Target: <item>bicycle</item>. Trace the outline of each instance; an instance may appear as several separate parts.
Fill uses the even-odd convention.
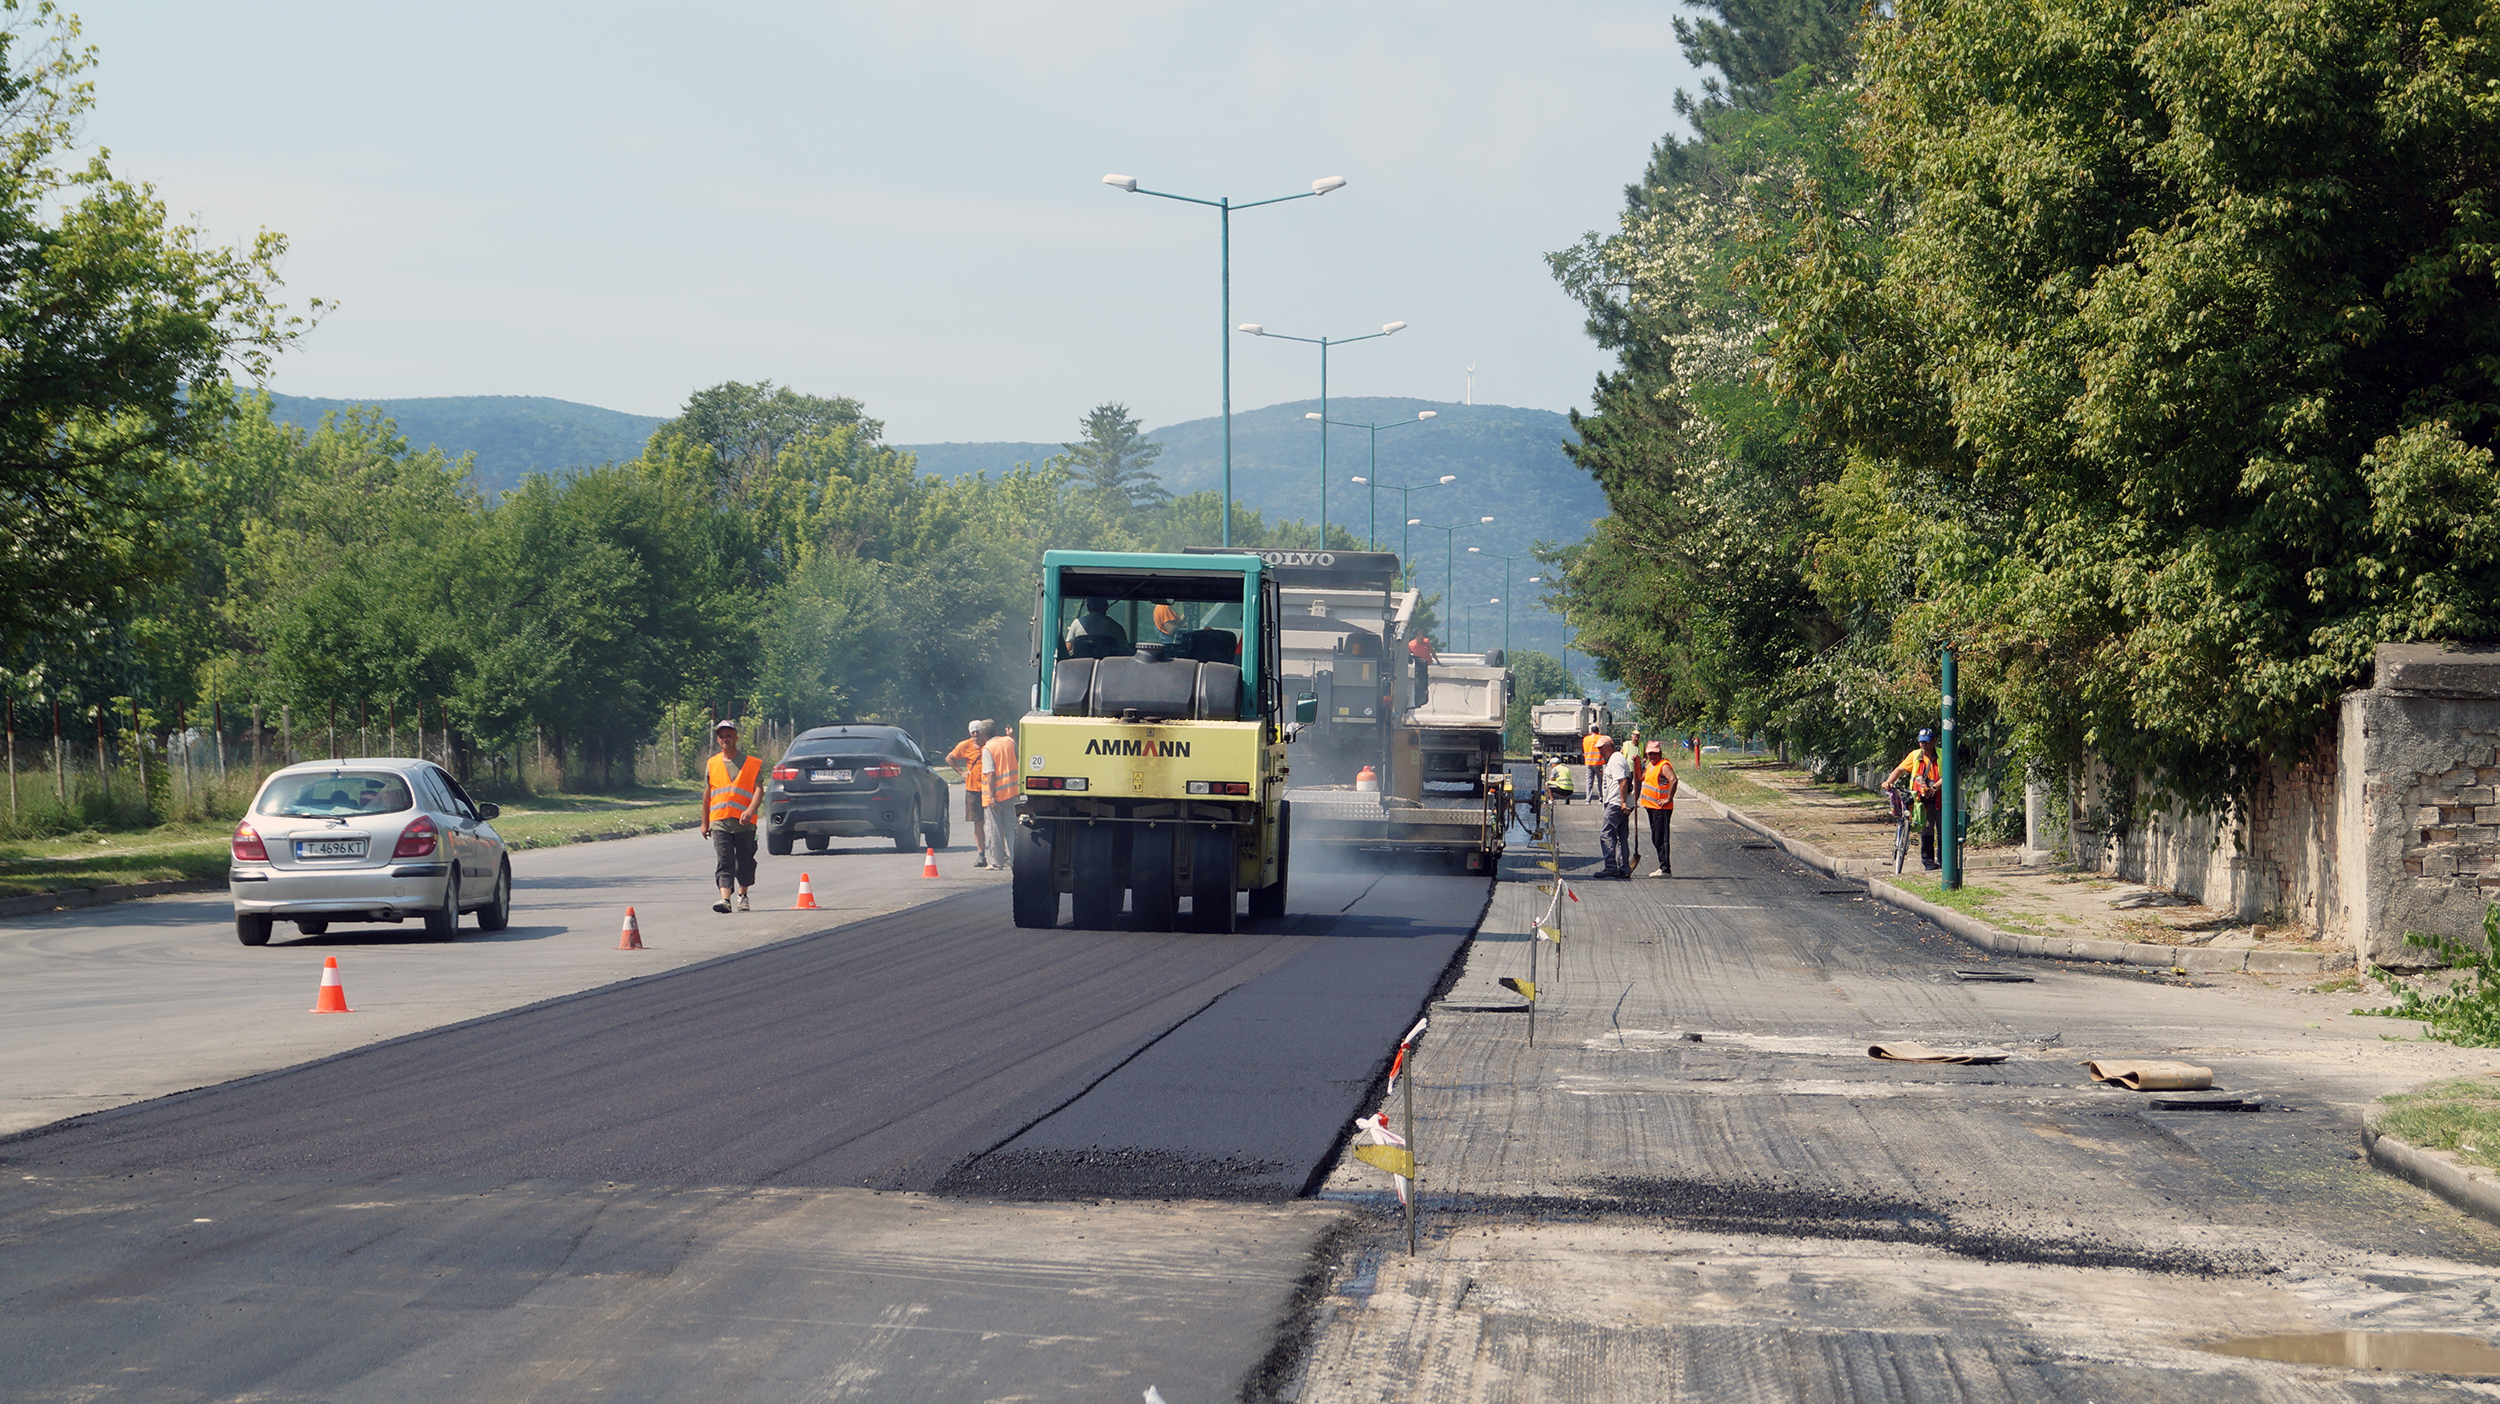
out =
[[[1886,791],[1897,826],[1895,848],[1893,858],[1893,872],[1900,876],[1905,870],[1906,858],[1912,844],[1914,808],[1906,793],[1898,787],[1888,787]]]

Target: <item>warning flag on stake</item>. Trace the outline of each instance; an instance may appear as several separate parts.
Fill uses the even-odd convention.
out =
[[[1541,861],[1536,865],[1544,870],[1559,873],[1559,864],[1554,861]]]
[[[1384,1113],[1376,1113],[1369,1118],[1357,1121],[1351,1148],[1356,1158],[1392,1176],[1401,1204],[1408,1202],[1408,1187],[1415,1170],[1414,1158],[1405,1140],[1387,1128]]]
[[[1516,977],[1503,977],[1498,981],[1501,986],[1514,992],[1531,1002],[1536,999],[1536,986],[1534,981]]]
[[[1548,925],[1540,925],[1537,929],[1537,934],[1539,938],[1559,944],[1562,940],[1562,933],[1558,928]]]

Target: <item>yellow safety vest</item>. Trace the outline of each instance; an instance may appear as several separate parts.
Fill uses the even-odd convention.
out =
[[[1573,791],[1575,786],[1567,763],[1558,761],[1554,765],[1549,782],[1552,789],[1567,793]]]
[[[1640,805],[1643,809],[1671,811],[1674,807],[1674,798],[1678,785],[1676,774],[1671,764],[1662,757],[1657,764],[1646,770],[1641,788]]]
[[[1930,796],[1940,787],[1941,775],[1939,763],[1919,749],[1913,749],[1894,770],[1894,775],[1908,771],[1913,795],[1923,798]]]
[[[713,824],[726,820],[744,820],[756,801],[762,768],[761,758],[750,754],[734,779],[729,774],[726,758],[717,754],[710,758],[707,772],[712,794],[707,820]]]
[[[1022,794],[1015,743],[1011,736],[1001,735],[986,743],[983,749],[983,771],[987,782],[986,803],[989,807],[1000,807],[1013,804]]]

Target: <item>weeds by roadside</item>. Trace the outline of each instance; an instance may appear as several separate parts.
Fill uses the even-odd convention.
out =
[[[2420,1020],[2424,1037],[2467,1047],[2500,1047],[2500,903],[2487,908],[2483,924],[2485,940],[2480,950],[2450,938],[2407,932],[2406,945],[2434,951],[2462,976],[2442,992],[2427,996],[2374,966],[2370,975],[2395,987],[2398,1001],[2394,1006],[2353,1010],[2354,1014]]]
[[[2435,1084],[2380,1099],[2387,1109],[2378,1120],[2379,1129],[2410,1144],[2454,1153],[2461,1162],[2500,1169],[2500,1072]]]

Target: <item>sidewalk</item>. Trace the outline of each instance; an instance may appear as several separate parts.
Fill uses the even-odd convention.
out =
[[[1952,973],[1987,958],[1839,883],[1821,887],[1764,842],[1697,805],[1676,824],[1676,879],[1574,882],[1561,953],[1528,935],[1549,900],[1533,846],[1514,846],[1462,971],[1431,1013],[1414,1065],[1421,1251],[1410,1259],[1384,1175],[1345,1156],[1321,1193],[1366,1211],[1316,1305],[1291,1399],[1331,1401],[2065,1397],[2088,1372],[2092,1397],[2197,1400],[2291,1390],[2289,1366],[2218,1361],[2195,1342],[2297,1330],[2399,1325],[2500,1335],[2488,1281],[2500,1233],[2380,1175],[2358,1156],[2363,1110],[2383,1092],[2489,1065],[2489,1053],[2380,1038],[2398,1027],[2347,1015],[2357,998],[2241,973],[2185,980],[2161,971],[2023,961],[2023,983],[1963,982]],[[2092,1083],[2076,1064],[2087,1057],[2177,1058],[2213,1067],[2217,1089],[2292,1116],[2161,1115],[2148,1098]],[[1867,1046],[1894,1039],[2005,1053],[1989,1067],[1880,1062]],[[1594,812],[1563,814],[1565,874],[1594,872]],[[1534,947],[1538,998],[1533,1048],[1525,1004],[1499,980],[1527,976]]]
[[[1966,847],[1964,887],[1948,894],[1936,873],[1920,871],[1914,852],[1905,874],[1891,873],[1895,825],[1885,799],[1852,785],[1824,784],[1769,758],[1711,759],[1683,784],[1683,792],[1827,875],[1866,879],[1877,897],[1917,913],[1995,953],[2111,962],[2198,972],[2241,971],[2288,976],[2347,973],[2355,962],[2339,943],[2283,922],[2251,921],[2173,893],[2067,864],[2025,868],[2015,847]]]

